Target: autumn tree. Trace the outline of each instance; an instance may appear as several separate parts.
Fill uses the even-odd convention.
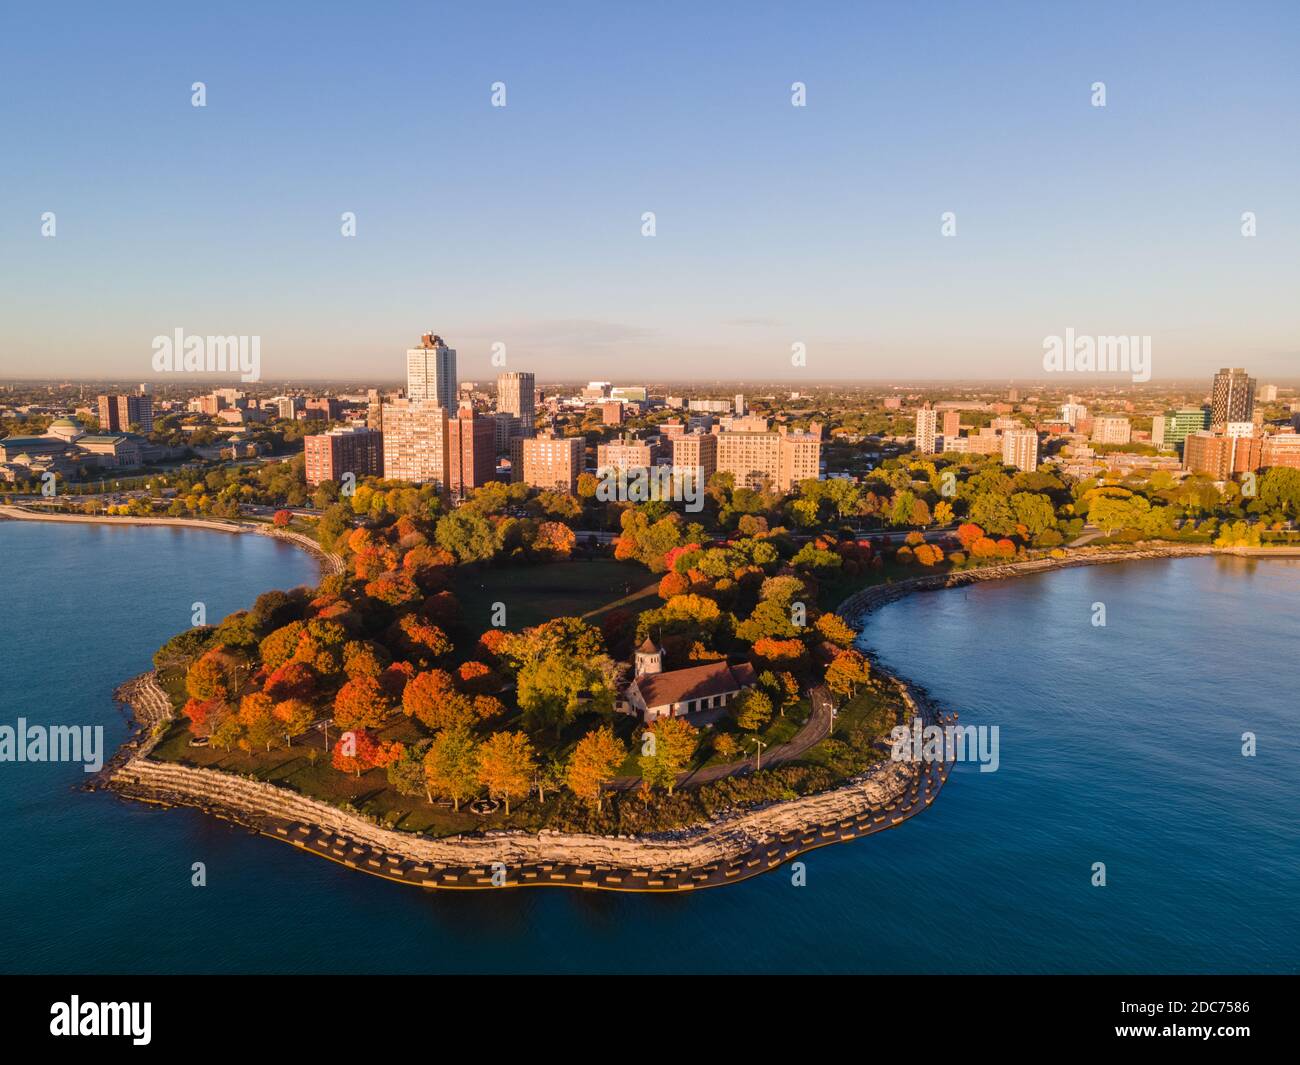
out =
[[[186,675],[186,689],[189,697],[203,701],[212,700],[225,701],[232,693],[232,683],[227,669],[215,651],[209,651],[189,665]]]
[[[381,683],[376,677],[360,676],[347,682],[339,689],[334,702],[334,720],[340,729],[351,730],[382,727],[391,712],[390,700]]]
[[[263,685],[263,689],[270,698],[277,702],[290,699],[305,699],[310,696],[315,686],[316,678],[313,668],[304,662],[291,661],[281,666],[270,674]]]
[[[658,719],[648,727],[647,734],[653,738],[648,741],[643,737],[643,751],[638,760],[643,780],[652,787],[663,786],[671,796],[678,776],[690,766],[697,750],[699,740],[697,730],[681,717],[664,717]]]
[[[260,691],[245,696],[241,701],[238,713],[238,719],[243,731],[239,744],[246,750],[262,747],[269,751],[281,734],[279,724],[273,716],[273,703],[270,697]]]
[[[736,697],[731,705],[737,724],[743,731],[756,732],[770,721],[773,711],[772,701],[766,694],[757,689],[748,689]]]
[[[850,646],[855,641],[857,633],[836,614],[827,612],[818,617],[815,626],[818,633],[827,641],[837,646],[845,648]]]
[[[441,730],[470,725],[476,716],[471,700],[457,690],[450,674],[440,668],[419,672],[407,682],[402,694],[402,708],[404,713],[414,717],[428,728],[434,730]]]
[[[858,651],[850,649],[839,653],[827,668],[825,675],[826,684],[833,693],[845,697],[852,697],[859,685],[866,683],[870,676],[869,663],[865,656]]]
[[[479,754],[479,782],[487,788],[490,796],[502,799],[505,805],[505,813],[509,815],[511,798],[522,798],[530,791],[537,764],[534,748],[523,732],[495,732],[482,744]]]
[[[182,710],[183,715],[189,719],[189,730],[196,737],[210,736],[219,722],[219,715],[225,705],[220,699],[201,700],[191,697],[185,704]]]
[[[468,727],[458,726],[442,731],[431,743],[424,759],[424,770],[430,793],[451,799],[454,811],[459,809],[459,803],[472,794],[479,782],[479,747]]]
[[[613,778],[627,756],[626,747],[615,736],[612,727],[605,725],[589,733],[577,744],[569,761],[565,782],[574,794],[601,809],[602,787]]]
[[[350,772],[359,777],[361,773],[374,768],[382,768],[399,758],[403,748],[400,743],[385,744],[378,740],[368,729],[358,729],[344,733],[334,747],[332,758],[333,767],[344,772]]]
[[[316,718],[316,711],[310,704],[300,699],[291,698],[276,703],[273,709],[273,715],[280,724],[280,728],[289,746],[291,746],[293,738],[304,734],[310,727]]]
[[[729,733],[722,732],[715,735],[712,742],[714,752],[721,758],[728,762],[734,759],[739,752],[740,748],[739,744],[735,737]]]
[[[538,526],[536,535],[531,546],[534,552],[556,559],[564,559],[570,556],[576,543],[576,536],[570,527],[558,521],[544,521]]]

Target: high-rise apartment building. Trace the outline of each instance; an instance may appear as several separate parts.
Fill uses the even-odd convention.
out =
[[[1131,440],[1131,422],[1127,417],[1112,415],[1098,415],[1093,418],[1092,442],[1102,444],[1128,444]]]
[[[735,487],[758,489],[765,484],[775,487],[780,471],[780,435],[774,432],[724,431],[717,435],[717,472],[732,474]]]
[[[1202,430],[1187,436],[1184,442],[1183,466],[1191,472],[1207,474],[1216,481],[1226,480],[1234,474],[1258,470],[1264,463],[1264,440],[1254,437],[1230,435],[1206,430]]]
[[[576,493],[578,477],[583,469],[585,437],[558,437],[548,434],[519,439],[512,443],[512,479],[542,489]]]
[[[525,436],[523,424],[518,416],[504,411],[498,411],[488,415],[494,426],[494,444],[497,455],[507,455],[511,453],[511,442]]]
[[[801,482],[820,478],[821,425],[814,425],[812,432],[786,432],[783,427],[779,432],[781,436],[777,485],[782,492],[792,492]]]
[[[1300,433],[1292,431],[1273,435],[1265,438],[1263,444],[1262,462],[1264,467],[1285,467],[1300,469]]]
[[[1039,440],[1037,431],[1033,429],[1017,429],[1008,431],[1002,434],[1002,460],[1005,465],[1011,465],[1024,472],[1032,472],[1037,469],[1039,457]]]
[[[449,412],[454,412],[457,405],[457,374],[456,351],[446,346],[441,337],[431,333],[422,334],[420,347],[407,350],[407,400],[422,402],[434,401]]]
[[[802,480],[816,479],[820,474],[821,425],[814,425],[808,433],[788,433],[783,426],[778,432],[736,431],[725,430],[717,434],[717,472],[732,474],[736,487],[759,488],[766,484],[782,492],[788,492]]]
[[[476,416],[472,408],[462,407],[447,421],[447,443],[448,469],[446,487],[458,499],[496,478],[496,424],[494,419]]]
[[[709,433],[683,434],[674,435],[671,440],[672,452],[672,467],[678,472],[694,471],[700,483],[706,484],[711,476],[717,471],[719,436]]]
[[[1182,445],[1188,435],[1208,428],[1210,423],[1210,413],[1207,407],[1185,408],[1153,417],[1152,442],[1158,446],[1175,447]]]
[[[1255,382],[1243,368],[1223,368],[1213,377],[1211,393],[1211,428],[1217,428],[1232,422],[1248,422],[1253,421]]]
[[[435,400],[396,399],[384,402],[382,409],[383,468],[386,478],[446,486],[448,478],[448,410]]]
[[[530,437],[535,435],[536,414],[536,396],[535,375],[531,372],[513,371],[500,374],[497,379],[497,411],[515,416],[520,422],[523,436]]]
[[[313,487],[325,481],[340,481],[347,472],[359,479],[366,476],[384,476],[382,436],[378,431],[360,427],[343,427],[304,437],[305,473],[307,484]]]
[[[151,433],[153,428],[153,411],[151,394],[130,394],[124,395],[102,394],[97,397],[98,413],[101,433],[124,432],[134,426],[142,433]]]
[[[277,418],[291,421],[296,420],[298,413],[304,409],[305,402],[302,396],[281,396],[275,400]]]
[[[936,440],[938,428],[938,412],[927,405],[916,412],[915,447],[920,454],[933,454],[936,450]]]
[[[945,440],[956,437],[960,434],[961,412],[956,410],[948,410],[943,413],[942,434]]]
[[[656,463],[656,450],[647,442],[629,437],[597,445],[597,470],[630,470],[650,467]]]
[[[1070,396],[1065,404],[1061,408],[1061,420],[1067,424],[1072,429],[1076,428],[1080,422],[1085,421],[1088,416],[1088,408],[1084,405],[1075,401],[1074,396]]]

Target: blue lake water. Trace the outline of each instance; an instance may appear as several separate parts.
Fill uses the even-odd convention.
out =
[[[1300,856],[1300,738],[1297,733],[1300,564],[1191,559],[1075,570],[904,599],[872,617],[864,637],[890,665],[922,682],[966,723],[999,725],[1001,766],[995,774],[959,766],[934,807],[892,832],[806,854],[807,886],[794,888],[787,870],[688,898],[579,893],[566,890],[428,894],[358,874],[189,811],[164,810],[73,790],[83,775],[77,766],[0,764],[0,970],[7,972],[715,972],[1296,971]],[[128,733],[110,694],[116,683],[148,667],[151,652],[188,622],[192,603],[203,600],[212,619],[249,604],[261,590],[315,582],[316,563],[297,550],[264,538],[189,530],[0,522],[4,603],[0,613],[0,721],[103,724],[112,748]],[[207,864],[208,887],[189,884],[194,861]],[[1241,757],[1241,734],[1257,734],[1258,756]],[[1090,886],[1092,864],[1106,863],[1108,886]],[[1090,624],[1096,602],[1107,604],[1106,628]]]

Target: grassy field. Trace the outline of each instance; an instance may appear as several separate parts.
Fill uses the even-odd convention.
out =
[[[458,571],[453,590],[460,602],[471,631],[479,632],[491,627],[494,603],[503,603],[506,611],[506,627],[515,631],[561,616],[582,616],[594,612],[593,621],[613,603],[656,583],[656,578],[640,564],[609,559],[595,559],[587,561],[569,561],[529,566],[465,567]],[[631,611],[653,606],[658,600],[648,596],[626,607]]]

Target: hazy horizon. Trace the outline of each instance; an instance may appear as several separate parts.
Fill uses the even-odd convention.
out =
[[[1235,10],[1192,5],[855,6],[714,12],[668,3],[649,13],[578,4],[563,16],[514,4],[483,11],[314,11],[310,40],[294,11],[170,8],[154,24],[99,7],[11,6],[0,42],[0,120],[10,146],[0,211],[0,279],[7,296],[0,332],[0,379],[169,380],[149,365],[156,334],[259,336],[263,380],[399,382],[406,350],[431,328],[457,350],[461,380],[493,380],[493,345],[505,344],[506,365],[549,381],[761,381],[808,387],[839,382],[1043,381],[1043,338],[1066,333],[1151,337],[1152,386],[1208,377],[1222,366],[1244,366],[1261,382],[1293,379],[1300,364],[1296,113],[1300,8],[1268,3]],[[1079,374],[1059,388],[1110,382],[1100,374]],[[1242,213],[1254,212],[1258,235],[1242,236]],[[793,83],[806,85],[806,107],[791,106]],[[356,236],[341,235],[342,213],[355,213]],[[204,82],[206,107],[191,106],[193,83]],[[1106,107],[1093,106],[1093,83],[1106,83]],[[492,107],[493,84],[505,83],[506,107]],[[655,236],[642,236],[642,213],[655,212]],[[944,212],[955,213],[956,235],[941,236]],[[56,235],[42,236],[44,213],[54,212]],[[793,345],[804,345],[806,366],[791,366]]]

